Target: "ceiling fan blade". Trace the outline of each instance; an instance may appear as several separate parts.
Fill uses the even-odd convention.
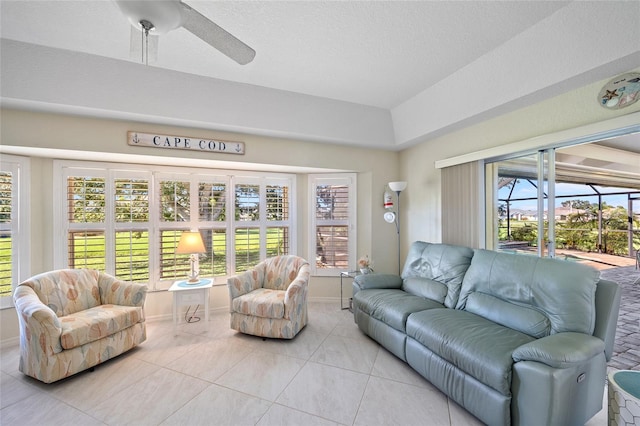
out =
[[[250,62],[254,59],[256,52],[250,47],[194,9],[184,3],[180,3],[183,7],[182,11],[183,19],[182,26],[187,30],[195,35],[221,52],[238,63],[244,65]]]

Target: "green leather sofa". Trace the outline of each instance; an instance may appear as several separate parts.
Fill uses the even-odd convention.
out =
[[[616,283],[599,279],[599,271],[578,263],[519,254],[510,254],[458,246],[416,241],[412,245],[401,275],[371,274],[357,276],[353,284],[353,304],[355,321],[361,330],[399,358],[484,423],[491,425],[583,425],[602,408],[607,362],[612,354],[621,293]]]

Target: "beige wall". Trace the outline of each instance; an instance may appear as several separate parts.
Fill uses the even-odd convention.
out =
[[[393,272],[397,269],[395,227],[383,221],[383,192],[387,181],[402,179],[409,183],[402,195],[402,259],[411,241],[418,240],[441,242],[440,171],[434,167],[436,161],[582,126],[604,123],[613,118],[640,111],[640,103],[619,111],[608,111],[596,104],[597,95],[605,80],[526,108],[511,112],[407,149],[397,154],[392,152],[213,131],[110,120],[103,120],[9,110],[2,110],[2,124],[0,144],[87,151],[96,153],[96,160],[108,161],[104,153],[112,152],[124,154],[147,155],[153,159],[174,157],[199,159],[201,155],[187,151],[173,151],[128,146],[125,139],[127,130],[245,141],[246,155],[239,157],[217,154],[216,160],[228,161],[226,168],[232,168],[235,161],[257,165],[266,164],[350,170],[358,172],[358,255],[369,254],[375,262],[378,272]],[[53,198],[51,179],[52,159],[34,159],[32,169],[32,264],[34,273],[52,268],[52,225],[50,212]],[[300,223],[298,230],[300,253],[307,257],[306,227],[308,223],[306,175],[298,175],[298,203]],[[312,277],[310,296],[317,299],[336,299],[339,295],[339,279]],[[171,297],[166,291],[150,295],[147,312],[150,317],[168,315],[171,308]],[[14,309],[0,310],[0,341],[17,337],[17,328]],[[216,287],[212,292],[212,308],[225,309],[228,299],[225,287]],[[350,285],[344,288],[350,295]]]
[[[593,134],[608,129],[609,123],[622,116],[631,115],[637,116],[640,109],[640,102],[621,110],[615,111],[607,110],[596,103],[599,90],[610,80],[607,79],[528,107],[508,113],[494,119],[485,121],[402,151],[400,155],[401,178],[409,183],[403,195],[403,225],[402,234],[410,236],[402,240],[402,257],[406,254],[410,241],[417,240],[436,242],[442,242],[441,226],[442,222],[440,186],[440,170],[435,168],[434,162],[470,153],[522,141],[528,141],[527,146],[536,145],[539,137],[545,135],[540,141],[540,146],[554,139],[557,134],[559,139],[565,136],[564,130],[578,128],[575,134]],[[473,211],[468,219],[475,220],[479,216]],[[636,119],[636,124],[640,124],[640,119]],[[640,72],[640,68],[632,71]],[[585,128],[584,133],[579,130]]]
[[[197,129],[29,112],[1,109],[2,126],[0,143],[4,152],[14,153],[22,147],[60,150],[43,157],[32,157],[31,214],[31,257],[32,275],[53,268],[53,230],[52,214],[53,197],[62,195],[53,193],[53,157],[75,155],[80,151],[88,153],[88,157],[98,161],[110,161],[109,152],[136,156],[134,161],[142,163],[171,162],[175,159],[190,159],[202,166],[201,159],[211,160],[211,167],[226,168],[259,169],[264,165],[280,165],[275,169],[287,173],[290,168],[305,167],[358,172],[358,204],[357,255],[369,254],[374,261],[379,272],[392,272],[396,270],[396,240],[395,227],[383,221],[383,195],[385,183],[398,179],[398,154],[390,151],[358,148]],[[129,130],[166,134],[245,141],[246,154],[242,156],[127,146],[125,133]],[[309,257],[306,238],[309,214],[308,209],[307,174],[297,172],[298,250],[302,256]],[[328,300],[339,305],[339,278],[312,277],[309,297],[319,300]],[[168,291],[150,293],[146,306],[147,316],[151,318],[171,315],[172,298]],[[0,341],[17,338],[18,333],[15,309],[0,310]],[[216,309],[227,309],[229,297],[225,286],[214,287],[211,293],[211,308]],[[350,285],[345,285],[345,294],[351,294]]]

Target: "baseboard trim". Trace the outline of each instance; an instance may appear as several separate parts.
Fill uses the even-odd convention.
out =
[[[335,303],[338,307],[340,304],[340,297],[311,297],[307,300],[310,302],[319,303]],[[167,314],[162,314],[150,316],[146,316],[146,321],[151,322],[173,320],[173,313],[165,313]],[[215,308],[210,308],[210,314],[224,312],[228,311],[229,307],[219,307]]]
[[[20,339],[20,337],[18,336],[6,339],[0,341],[0,346],[4,347],[8,347],[15,346],[19,345]]]

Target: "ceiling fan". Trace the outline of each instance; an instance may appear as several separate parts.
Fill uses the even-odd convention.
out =
[[[146,0],[115,0],[115,2],[134,27],[142,31],[148,42],[149,32],[153,31],[159,35],[180,27],[184,28],[241,65],[245,65],[254,59],[256,52],[250,47],[194,9],[179,0],[150,1]]]

